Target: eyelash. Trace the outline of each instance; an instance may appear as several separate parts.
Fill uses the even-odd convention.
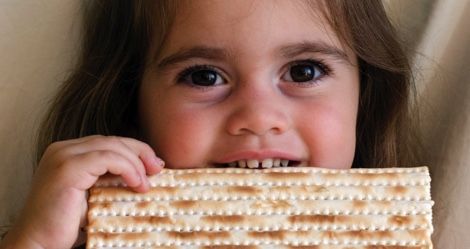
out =
[[[323,60],[319,59],[305,59],[303,60],[298,60],[291,62],[287,65],[287,70],[290,70],[293,66],[305,64],[310,64],[317,67],[321,70],[323,74],[316,79],[310,81],[302,82],[293,82],[307,87],[316,84],[325,77],[332,75],[332,69]],[[226,81],[219,69],[213,66],[205,64],[197,64],[188,67],[177,74],[177,82],[180,83],[185,84],[192,87],[197,88],[202,90],[210,88],[214,86],[202,86],[194,84],[188,83],[187,78],[193,73],[202,70],[211,70],[215,72],[225,81]]]
[[[186,80],[187,77],[191,75],[191,74],[201,70],[210,70],[216,72],[225,82],[225,79],[220,71],[220,70],[213,66],[204,64],[198,64],[196,65],[190,66],[185,69],[179,73],[178,74],[176,78],[178,83],[180,83],[188,85],[188,86],[203,90],[210,88],[214,86],[202,86],[194,84],[188,83]]]
[[[287,71],[283,69],[284,73],[282,74],[284,74],[294,66],[299,65],[305,64],[309,64],[317,67],[322,71],[323,75],[320,76],[316,79],[310,80],[312,81],[300,82],[295,82],[293,83],[298,83],[298,85],[303,85],[307,87],[311,85],[313,85],[317,84],[325,77],[327,77],[333,75],[333,71],[331,68],[324,60],[320,59],[303,59],[305,60],[300,60],[294,61],[287,65]]]

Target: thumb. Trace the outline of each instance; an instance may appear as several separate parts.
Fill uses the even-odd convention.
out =
[[[87,218],[88,208],[87,202],[82,202],[82,206],[80,216],[80,222],[78,234],[77,239],[74,244],[74,248],[83,244],[86,243],[87,237],[86,229],[88,224]],[[88,200],[89,193],[86,190],[86,199]]]

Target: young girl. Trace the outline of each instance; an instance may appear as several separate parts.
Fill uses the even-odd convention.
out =
[[[81,58],[75,71],[59,92],[41,130],[38,153],[38,168],[32,191],[18,222],[3,241],[4,248],[70,248],[83,242],[78,232],[86,225],[86,192],[102,174],[109,173],[119,175],[137,192],[148,191],[147,175],[157,174],[162,168],[229,167],[264,168],[286,166],[309,166],[335,168],[411,165],[403,139],[409,138],[406,127],[408,120],[410,86],[408,61],[385,14],[381,1],[273,1],[269,0],[203,1],[122,1],[94,1],[85,8],[85,26]]]

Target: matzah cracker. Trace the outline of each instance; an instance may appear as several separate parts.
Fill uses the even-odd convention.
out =
[[[361,248],[368,249],[432,249],[431,235],[432,231],[432,202],[430,194],[430,179],[427,167],[408,168],[358,169],[339,170],[308,167],[283,167],[266,169],[217,168],[176,170],[165,169],[157,175],[150,177],[151,190],[146,193],[136,193],[128,189],[118,177],[101,178],[90,191],[87,232],[88,236],[87,249],[124,248],[199,248],[214,249],[231,248],[252,249],[256,248],[341,249]]]

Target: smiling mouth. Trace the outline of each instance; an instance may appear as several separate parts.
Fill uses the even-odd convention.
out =
[[[289,167],[294,167],[307,166],[306,162],[291,160],[276,158],[274,159],[270,158],[266,158],[268,159],[258,160],[254,159],[240,160],[228,163],[222,163],[214,165],[218,168],[243,168],[260,169],[266,168]]]

